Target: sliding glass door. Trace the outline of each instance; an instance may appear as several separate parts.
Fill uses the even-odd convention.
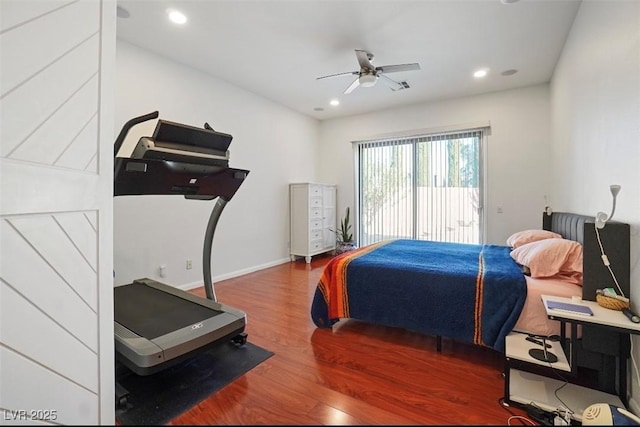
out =
[[[358,142],[356,151],[358,170],[358,245],[364,245],[387,239],[403,238],[468,243],[477,243],[481,242],[482,188],[481,152],[483,135],[482,130],[423,136],[419,137]]]

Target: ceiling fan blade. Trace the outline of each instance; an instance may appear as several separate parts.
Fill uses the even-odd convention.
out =
[[[329,75],[318,77],[316,80],[333,77],[345,75],[359,75],[359,71],[352,71],[350,72],[346,72]]]
[[[370,61],[369,57],[372,56],[371,54],[366,51],[362,50],[356,49],[355,52],[361,69],[369,70],[373,70],[374,68]]]
[[[395,91],[405,89],[405,87],[403,84],[392,79],[383,74],[378,74],[378,77],[393,91]]]
[[[376,71],[387,73],[405,71],[420,70],[420,67],[418,63],[412,63],[410,64],[387,65],[376,67]]]
[[[344,92],[344,94],[349,94],[359,86],[359,78],[356,78],[351,84]]]

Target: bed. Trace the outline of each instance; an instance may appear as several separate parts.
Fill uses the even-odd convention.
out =
[[[612,280],[601,259],[592,217],[560,212],[550,214],[544,213],[542,228],[580,245],[582,250],[580,262],[582,276],[577,284],[554,278],[539,279],[527,276],[511,255],[513,248],[507,245],[474,245],[399,239],[372,244],[335,257],[326,265],[315,291],[311,307],[311,317],[316,327],[327,328],[342,319],[352,318],[386,326],[399,327],[436,336],[439,351],[441,336],[503,351],[505,336],[514,330],[543,335],[559,334],[559,323],[547,319],[540,297],[542,293],[563,296],[576,295],[589,300],[595,300],[595,290]],[[629,225],[611,221],[599,233],[610,260],[616,259],[618,279],[625,293],[629,293]],[[602,335],[583,328],[586,340],[585,347],[600,351],[609,344],[597,345]]]
[[[509,248],[505,246],[464,244],[400,239],[373,244],[340,255],[332,259],[325,268],[318,284],[312,305],[312,317],[316,326],[326,327],[343,318],[352,318],[395,327],[401,327],[433,335],[450,337],[501,350],[506,335],[514,327],[526,297],[526,284],[524,275],[509,255]]]

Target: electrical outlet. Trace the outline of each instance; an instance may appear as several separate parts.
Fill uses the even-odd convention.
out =
[[[161,277],[166,277],[167,272],[167,268],[165,264],[163,264],[159,266],[159,272]]]
[[[186,268],[187,270],[192,269],[192,260],[188,259],[187,261],[186,259]]]

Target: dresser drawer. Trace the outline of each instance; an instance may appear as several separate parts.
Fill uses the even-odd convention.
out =
[[[321,240],[322,240],[323,236],[323,231],[320,229],[310,230],[310,235],[309,237],[310,241]]]
[[[310,207],[313,208],[321,208],[322,206],[322,199],[320,198],[311,198],[310,201]]]
[[[323,244],[322,240],[318,240],[316,241],[312,241],[309,246],[310,252],[318,251],[322,249],[323,249]]]
[[[321,219],[312,219],[310,222],[310,230],[318,230],[323,228],[323,224]]]
[[[322,197],[322,187],[318,185],[310,185],[309,191],[309,195],[311,198],[316,197]]]
[[[314,208],[310,210],[310,218],[312,221],[317,219],[321,220],[323,216],[321,208]]]

